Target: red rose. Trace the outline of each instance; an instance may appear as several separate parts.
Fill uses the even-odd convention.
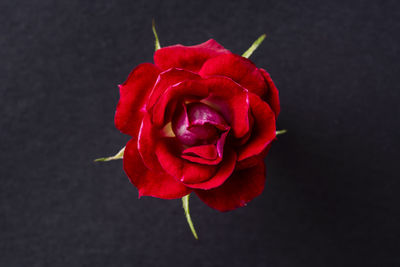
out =
[[[269,75],[265,70],[257,68],[250,60],[232,53],[212,39],[199,45],[191,46],[176,45],[159,49],[154,53],[154,64],[147,63],[141,64],[132,71],[128,78],[120,87],[120,97],[115,116],[115,124],[118,129],[133,138],[126,145],[123,160],[124,169],[131,181],[139,189],[139,196],[150,196],[167,199],[180,198],[192,192],[208,205],[220,211],[227,211],[243,206],[263,191],[265,180],[265,166],[263,160],[271,142],[276,136],[275,121],[280,109],[278,92]]]

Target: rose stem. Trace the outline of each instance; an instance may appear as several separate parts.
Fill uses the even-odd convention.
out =
[[[189,200],[190,194],[186,195],[187,196],[182,197],[182,202],[186,217],[188,223],[193,235],[197,240],[198,238],[198,237],[195,229],[193,225],[193,223],[191,219],[189,208]]]

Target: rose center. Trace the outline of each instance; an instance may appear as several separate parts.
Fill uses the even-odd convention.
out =
[[[226,128],[226,123],[222,116],[214,109],[202,103],[194,103],[185,105],[175,114],[172,126],[176,136],[181,143],[188,146],[212,144],[215,144],[219,138],[222,131]]]

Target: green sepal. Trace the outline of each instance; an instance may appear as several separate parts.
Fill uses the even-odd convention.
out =
[[[249,58],[252,54],[260,45],[264,40],[266,38],[266,34],[262,34],[250,47],[250,48],[243,53],[242,57]]]
[[[161,48],[160,43],[158,37],[158,35],[156,31],[155,25],[155,21],[153,18],[152,23],[152,29],[155,39],[154,44],[155,42],[155,51],[156,51]]]
[[[285,129],[281,130],[277,130],[276,132],[276,136],[279,135],[284,134],[288,131]]]
[[[113,156],[100,158],[93,160],[96,162],[102,162],[114,160],[122,159],[124,154],[125,148],[124,146],[118,153]]]

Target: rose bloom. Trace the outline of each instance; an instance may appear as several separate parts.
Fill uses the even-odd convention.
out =
[[[232,53],[212,39],[204,43],[193,46],[174,45],[157,50],[154,55],[154,64],[144,63],[136,67],[120,87],[120,99],[116,109],[115,120],[116,127],[122,132],[132,137],[126,146],[123,158],[124,169],[130,180],[138,188],[139,196],[151,196],[166,199],[180,198],[194,191],[200,199],[211,207],[220,211],[227,211],[243,206],[263,191],[265,180],[265,165],[263,160],[271,143],[276,138],[276,119],[280,110],[278,92],[268,73],[264,70],[256,67],[250,60]]]

